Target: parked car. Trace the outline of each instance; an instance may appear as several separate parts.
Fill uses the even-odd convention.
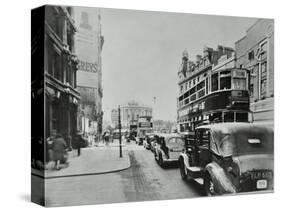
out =
[[[147,133],[147,134],[143,142],[144,148],[149,150],[150,148],[151,150],[151,143],[154,139],[155,141],[155,134],[151,133]]]
[[[273,129],[265,126],[248,123],[216,123],[218,124],[207,125],[196,128],[194,139],[190,139],[186,146],[185,151],[180,154],[179,160],[181,177],[185,180],[194,180],[203,186],[207,195],[217,195],[241,192],[248,192],[266,190],[273,190],[273,167],[274,163],[273,158]]]
[[[181,135],[177,134],[161,134],[163,135],[159,136],[159,141],[158,141],[156,146],[155,147],[154,153],[155,159],[157,162],[161,167],[165,167],[169,163],[174,163],[178,164],[178,159],[180,154],[184,149],[184,140]]]

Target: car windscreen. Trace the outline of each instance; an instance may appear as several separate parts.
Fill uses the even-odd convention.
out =
[[[170,147],[175,146],[180,146],[184,145],[184,140],[180,137],[172,137],[174,138],[170,138],[166,139],[166,145],[168,146],[172,146]]]
[[[216,145],[219,150],[220,153],[224,156],[236,155],[251,154],[269,153],[273,153],[273,140],[274,138],[273,131],[265,129],[257,128],[246,129],[248,128],[244,129],[241,129],[236,131],[232,133],[225,134],[215,135],[216,139],[214,140],[217,140]]]

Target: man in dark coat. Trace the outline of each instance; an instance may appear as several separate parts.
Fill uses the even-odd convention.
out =
[[[77,156],[79,157],[81,153],[81,147],[84,141],[83,136],[82,138],[83,133],[79,132],[78,132],[75,137],[74,143],[75,141],[75,146],[77,149]]]

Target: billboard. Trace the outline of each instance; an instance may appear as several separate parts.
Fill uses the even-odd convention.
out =
[[[82,87],[98,88],[99,58],[99,46],[100,32],[99,11],[95,8],[75,7],[74,12],[75,22],[77,27],[77,31],[75,36],[75,40],[76,52],[78,59],[77,82],[77,86]]]

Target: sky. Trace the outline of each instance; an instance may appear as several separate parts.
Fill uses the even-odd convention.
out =
[[[235,42],[245,35],[246,31],[257,19],[236,17],[198,15],[178,13],[154,12],[131,10],[107,9],[100,9],[101,17],[102,33],[104,37],[104,44],[102,52],[102,81],[104,93],[103,100],[104,120],[110,120],[111,110],[131,100],[134,100],[153,108],[153,118],[156,119],[176,121],[178,88],[178,78],[177,73],[181,63],[182,52],[187,49],[190,60],[195,60],[195,55],[203,53],[204,46],[215,48],[219,45],[223,45],[233,47]]]

